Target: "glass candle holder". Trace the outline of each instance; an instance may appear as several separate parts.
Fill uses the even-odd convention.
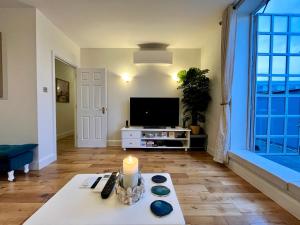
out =
[[[136,185],[132,187],[124,187],[124,175],[121,171],[116,182],[116,189],[115,187],[116,194],[120,202],[121,202],[124,204],[131,205],[135,203],[141,199],[145,191],[144,182],[144,180],[139,171],[138,176],[138,180],[137,185]]]

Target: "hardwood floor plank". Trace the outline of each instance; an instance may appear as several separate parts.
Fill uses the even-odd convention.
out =
[[[102,173],[120,169],[124,157],[131,154],[138,157],[143,172],[170,172],[187,224],[190,225],[295,225],[300,225],[300,221],[287,212],[270,199],[226,167],[213,161],[211,156],[206,153],[194,151],[189,153],[181,150],[174,150],[162,151],[154,150],[150,151],[138,150],[123,151],[120,147],[113,147],[98,149],[75,149],[73,137],[68,137],[59,141],[58,146],[58,160],[40,171],[32,171],[28,174],[24,174],[21,170],[16,172],[16,182],[7,182],[6,173],[0,173],[0,225],[12,225],[21,224],[72,178],[77,173]]]
[[[4,203],[0,202],[0,224],[3,225],[10,225],[21,224],[31,215],[39,208],[42,206],[42,203]]]

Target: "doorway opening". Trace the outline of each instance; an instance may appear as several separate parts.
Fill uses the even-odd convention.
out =
[[[69,64],[59,58],[55,57],[55,63],[54,61],[55,69],[55,88],[56,110],[56,135],[57,141],[61,144],[57,146],[57,153],[59,153],[65,145],[75,147],[76,127],[76,67]]]

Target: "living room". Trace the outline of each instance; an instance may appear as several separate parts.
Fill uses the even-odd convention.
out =
[[[298,106],[300,37],[298,20],[300,13],[299,0],[270,0],[214,1],[202,0],[130,1],[12,0],[0,0],[0,64],[0,107],[1,111],[0,128],[0,224],[228,224],[300,224],[300,172],[298,168],[300,144],[298,130],[300,110]],[[129,198],[118,181],[106,201],[98,190],[107,176],[116,171],[120,173],[117,180],[122,178],[125,183],[136,182]],[[63,72],[58,72],[58,64],[71,67],[74,71],[74,83],[63,77]],[[69,119],[74,125],[64,134],[58,130]],[[75,106],[68,113],[58,117],[58,110],[71,104]],[[190,98],[198,103],[196,116],[189,104]],[[132,172],[134,167],[136,176],[126,175],[126,171]],[[69,195],[70,189],[76,186],[73,195]],[[188,81],[198,82],[192,90],[193,82],[186,85]],[[112,210],[111,204],[117,204],[116,210]],[[89,189],[95,183],[94,191]],[[141,216],[136,218],[130,214]],[[66,200],[67,195],[72,201]]]

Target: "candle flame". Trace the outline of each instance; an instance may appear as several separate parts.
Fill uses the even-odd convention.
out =
[[[130,154],[128,158],[129,163],[131,163],[133,160],[132,156]]]

